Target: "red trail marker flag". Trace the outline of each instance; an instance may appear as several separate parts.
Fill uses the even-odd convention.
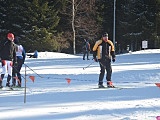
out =
[[[155,83],[156,86],[160,88],[160,83]]]
[[[35,76],[29,76],[29,77],[32,81],[33,83],[35,79]]]
[[[65,78],[68,84],[70,84],[71,80],[70,78]]]

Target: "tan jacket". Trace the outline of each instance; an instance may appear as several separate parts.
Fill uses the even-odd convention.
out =
[[[111,59],[112,56],[112,59],[115,58],[115,51],[114,46],[111,40],[107,40],[107,42],[104,42],[103,40],[100,40],[96,41],[96,42],[93,48],[93,55],[94,59],[96,57],[99,59]]]

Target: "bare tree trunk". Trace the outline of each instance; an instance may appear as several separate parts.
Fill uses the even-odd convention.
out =
[[[73,37],[73,54],[76,54],[75,45],[75,28],[74,24],[75,18],[75,4],[74,0],[72,0],[72,23]]]

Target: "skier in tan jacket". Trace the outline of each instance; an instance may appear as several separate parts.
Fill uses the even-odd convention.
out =
[[[100,66],[100,71],[99,80],[98,87],[100,88],[104,88],[103,84],[103,80],[105,73],[105,69],[107,73],[106,76],[107,83],[107,87],[113,88],[115,86],[112,83],[111,77],[112,73],[111,60],[114,62],[115,62],[115,51],[114,46],[111,40],[108,39],[108,33],[105,33],[103,34],[101,39],[97,41],[96,42],[93,48],[93,59],[97,62],[99,62]]]

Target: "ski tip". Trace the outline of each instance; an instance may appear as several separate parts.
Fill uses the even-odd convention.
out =
[[[160,83],[155,83],[156,86],[160,88]]]

